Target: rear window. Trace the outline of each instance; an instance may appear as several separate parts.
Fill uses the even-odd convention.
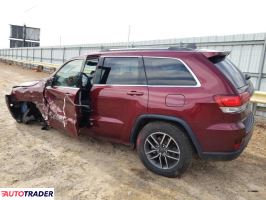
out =
[[[119,58],[114,57],[110,58],[105,58],[103,66],[99,69],[101,74],[99,83],[102,84],[110,84],[129,85],[142,85],[146,84],[144,68],[141,66],[140,59],[136,57],[123,58]]]
[[[215,65],[227,78],[234,86],[234,87],[238,89],[243,87],[248,84],[243,73],[228,59],[226,58],[222,58],[218,59],[212,60]]]
[[[149,85],[167,85],[188,86],[195,86],[197,83],[193,76],[192,75],[183,63],[176,59],[166,58],[144,58],[144,62],[146,70],[148,82]]]

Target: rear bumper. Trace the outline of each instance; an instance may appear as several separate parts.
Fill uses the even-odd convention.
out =
[[[238,150],[230,152],[202,152],[201,156],[200,157],[204,159],[219,160],[232,160],[238,157],[244,150],[248,144],[252,136],[254,127],[254,122],[255,122],[253,113],[250,113],[250,114],[245,121],[245,128],[246,132],[245,136],[242,140],[240,148]]]

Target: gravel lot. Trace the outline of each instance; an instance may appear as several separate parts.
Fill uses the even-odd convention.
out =
[[[139,199],[143,200],[152,199],[175,199],[179,200],[188,199],[240,199],[266,199],[266,119],[257,119],[255,130],[254,134],[248,147],[238,159],[228,162],[217,162],[194,160],[189,170],[180,178],[169,179],[156,175],[145,169],[138,158],[137,153],[129,147],[83,136],[79,138],[72,138],[67,135],[56,130],[42,131],[40,126],[17,124],[8,112],[3,95],[15,84],[31,80],[35,80],[49,75],[0,63],[0,96],[0,131],[1,135],[0,142],[0,187],[54,187],[56,199],[102,199]]]

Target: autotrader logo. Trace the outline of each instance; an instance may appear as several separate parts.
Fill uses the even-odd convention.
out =
[[[7,200],[5,199],[12,200],[36,200],[34,199],[43,200],[54,200],[54,188],[0,188],[0,200]]]

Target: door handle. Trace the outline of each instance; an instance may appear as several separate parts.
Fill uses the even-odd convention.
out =
[[[127,91],[127,95],[134,96],[143,96],[144,94],[144,92],[132,91],[128,92]]]

